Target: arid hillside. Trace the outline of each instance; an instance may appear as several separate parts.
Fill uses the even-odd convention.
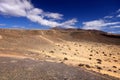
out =
[[[19,80],[23,79],[18,76],[19,75],[24,76],[23,80],[24,79],[29,80],[38,80],[38,78],[41,78],[41,80],[119,80],[120,78],[120,35],[118,34],[112,34],[100,31],[94,30],[71,29],[61,29],[53,28],[55,29],[45,30],[20,30],[4,29],[0,29],[0,66],[0,71],[2,71],[0,74],[0,79],[3,80],[10,80],[7,78],[13,78],[14,75],[14,80]],[[45,75],[42,79],[42,76],[36,75],[36,77],[32,77],[33,75],[38,73],[34,71],[39,71],[39,74],[44,75],[42,74],[46,74],[45,70],[45,67],[48,72],[47,73],[49,75]],[[30,68],[31,73],[26,75],[32,79],[26,77],[26,76],[20,74],[22,74],[21,70],[25,75],[25,73],[29,73],[27,69],[30,67],[28,66],[32,66],[32,68]],[[85,79],[85,75],[92,77],[93,78],[86,77]],[[40,73],[41,71],[42,69],[45,73]],[[48,71],[53,68],[51,67],[55,68],[51,71]],[[15,69],[11,68],[11,66],[15,67]],[[19,66],[19,70],[17,70],[18,65]],[[11,73],[11,69],[13,74],[8,74]],[[58,75],[60,72],[61,76]],[[7,69],[8,73],[5,71]],[[85,74],[83,75],[79,76],[81,75],[79,74]],[[50,66],[50,68],[48,67],[46,66]],[[45,77],[49,77],[48,79]],[[66,77],[64,75],[65,73]]]

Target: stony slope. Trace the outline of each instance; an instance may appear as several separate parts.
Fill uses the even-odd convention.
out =
[[[86,70],[95,71],[96,76],[98,73],[102,74],[105,74],[110,75],[106,78],[111,78],[110,76],[117,77],[113,79],[117,80],[117,78],[120,78],[120,35],[109,34],[101,31],[92,30],[88,30],[68,29],[61,29],[41,30],[16,30],[4,29],[0,29],[0,54],[2,57],[4,53],[4,55],[10,55],[6,57],[8,57],[11,55],[19,56],[23,56],[30,59],[37,61],[42,61],[53,62],[57,65],[56,63],[63,63],[69,66],[71,66],[85,69]],[[101,79],[103,75],[102,75],[100,79],[100,80],[104,80],[102,79]],[[88,74],[90,73],[85,73],[85,75]],[[91,76],[96,77],[95,75],[93,76],[93,75]],[[105,78],[105,79],[106,80],[108,79]],[[95,80],[97,79],[92,79]]]

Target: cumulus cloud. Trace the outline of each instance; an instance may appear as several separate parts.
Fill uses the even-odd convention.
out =
[[[115,25],[120,25],[120,22],[107,22],[101,19],[100,20],[96,20],[85,22],[83,22],[83,29],[92,29],[101,30],[103,27]]]
[[[49,12],[45,12],[44,10],[37,8],[34,7],[30,1],[31,0],[9,0],[11,1],[5,0],[0,0],[0,14],[5,15],[7,15],[19,17],[23,17],[27,18],[33,22],[36,22],[42,25],[51,27],[55,27],[59,26],[64,27],[76,27],[74,26],[77,21],[74,19],[73,19],[60,23],[59,24],[56,20],[60,20],[63,19],[63,15],[58,13]],[[53,19],[54,19],[54,20],[50,20]]]

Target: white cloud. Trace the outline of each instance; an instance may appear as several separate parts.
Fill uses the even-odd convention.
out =
[[[66,21],[63,23],[59,25],[64,26],[66,27],[64,28],[75,28],[75,26],[74,26],[77,21],[76,19],[73,19]]]
[[[44,17],[45,16],[49,18],[60,19],[62,19],[62,16],[64,15],[56,13],[52,13],[48,12],[49,13],[44,13]]]
[[[101,27],[106,23],[102,20],[95,20],[93,21],[83,22],[83,29],[97,29],[97,30],[101,29]]]
[[[6,24],[0,24],[0,26],[6,26]]]
[[[118,9],[117,11],[119,14],[120,10],[120,9]]]
[[[119,26],[112,26],[109,28],[120,28],[120,24]]]
[[[119,15],[116,16],[119,17],[120,17],[120,13]]]
[[[0,14],[5,15],[7,15],[19,17],[25,17],[34,22],[36,22],[42,25],[51,27],[55,27],[59,26],[64,27],[74,27],[75,23],[76,21],[77,23],[77,21],[73,19],[71,20],[66,21],[62,23],[59,23],[56,21],[55,20],[58,20],[63,18],[63,15],[58,13],[48,12],[43,11],[42,9],[36,8],[34,7],[30,1],[31,0],[9,0],[11,1],[5,0],[0,0]],[[51,19],[55,19],[54,20],[53,22]]]
[[[113,16],[106,16],[103,18],[113,18]]]
[[[83,22],[83,29],[93,29],[100,30],[104,27],[109,26],[116,25],[120,24],[120,22],[105,22],[105,21],[101,19],[102,20],[96,20],[85,22]]]
[[[5,15],[18,16],[26,16],[27,15],[27,11],[33,8],[33,6],[26,0],[10,0],[12,1],[4,0],[0,0],[0,12]]]
[[[120,9],[118,9],[117,12],[118,13],[117,17],[120,17]]]

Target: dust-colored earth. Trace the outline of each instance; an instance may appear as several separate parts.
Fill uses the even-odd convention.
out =
[[[0,29],[0,76],[1,80],[119,80],[120,78],[120,35],[111,34],[100,31],[92,30],[87,30],[67,29],[61,29],[41,30],[18,30]]]

